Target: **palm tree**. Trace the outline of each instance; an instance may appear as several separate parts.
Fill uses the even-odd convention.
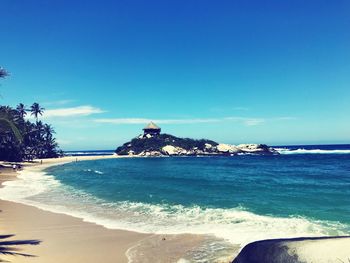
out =
[[[44,123],[39,119],[35,122],[31,122],[20,117],[20,111],[7,106],[0,106],[0,160],[6,160],[19,161],[24,159],[27,160],[31,160],[35,158],[50,158],[60,156],[61,152],[57,143],[54,137],[55,132],[51,125]]]
[[[11,112],[8,112],[6,107],[2,107],[0,110],[0,133],[3,132],[12,132],[15,137],[17,140],[17,141],[21,142],[23,139],[22,135],[20,131],[16,125],[14,118],[11,114]]]
[[[23,118],[24,118],[24,117],[27,113],[25,107],[26,106],[22,103],[19,103],[16,108],[18,112],[20,117]]]
[[[36,119],[36,123],[32,123],[28,119],[27,122],[24,118],[28,111],[23,103],[19,103],[15,109],[9,106],[0,106],[0,160],[16,161],[27,160],[31,160],[34,158],[44,158],[57,157],[63,154],[53,136],[55,132],[51,126],[38,121],[38,116],[43,114],[45,109],[37,103],[33,103],[29,110]],[[13,252],[17,249],[11,249],[10,245],[14,244],[13,241],[1,242],[1,239],[9,237],[10,236],[0,236],[0,254],[15,254],[20,255],[21,253]],[[0,67],[0,79],[9,76],[9,74],[4,68]],[[21,240],[19,244],[25,244]],[[1,259],[0,257],[0,262],[4,262]]]
[[[4,68],[0,67],[0,78],[4,78],[8,76],[9,76],[9,74]],[[1,94],[0,97],[2,97]]]
[[[9,76],[9,74],[4,68],[0,67],[0,78],[4,78],[8,76]]]
[[[52,137],[52,134],[56,132],[54,131],[53,127],[49,124],[44,124],[44,130],[46,137],[47,138],[48,138]]]
[[[31,110],[31,115],[35,115],[33,116],[37,119],[35,120],[38,121],[38,115],[42,115],[45,109],[46,108],[41,107],[38,103],[33,103],[33,105],[31,105],[30,112]]]

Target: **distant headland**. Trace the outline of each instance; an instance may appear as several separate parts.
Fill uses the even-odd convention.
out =
[[[222,144],[206,139],[201,139],[181,138],[168,134],[161,134],[161,128],[151,121],[143,130],[143,133],[130,141],[117,148],[115,152],[118,155],[141,156],[211,156],[231,156],[243,154],[257,154],[264,155],[279,154],[276,150],[264,144],[242,144],[238,145]]]

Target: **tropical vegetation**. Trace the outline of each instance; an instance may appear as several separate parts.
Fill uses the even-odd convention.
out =
[[[4,78],[8,76],[9,74],[4,68],[0,67],[0,78]]]
[[[37,103],[34,103],[31,107],[31,113],[36,119],[35,124],[25,119],[27,109],[23,103],[19,103],[15,109],[8,106],[0,106],[0,160],[17,161],[21,161],[25,159],[29,160],[35,158],[56,157],[62,153],[57,144],[53,135],[54,131],[49,124],[45,124],[38,120],[38,116],[43,114],[44,109]],[[42,241],[36,240],[7,240],[15,235],[0,235],[0,255],[20,256],[29,257],[34,257],[33,255],[19,252],[20,250],[17,246],[28,245],[38,245]],[[6,78],[9,74],[4,68],[0,67],[0,78]],[[0,262],[10,262],[7,261],[0,258]]]
[[[62,153],[54,137],[55,132],[51,125],[38,120],[38,116],[43,114],[44,110],[37,102],[33,104],[30,109],[31,114],[36,118],[35,122],[32,122],[25,118],[27,111],[24,104],[20,103],[15,109],[8,106],[0,106],[0,160],[15,161],[30,160],[40,158],[50,158],[59,157]]]
[[[128,155],[131,150],[136,155],[146,151],[148,152],[152,151],[156,151],[160,152],[163,147],[169,145],[176,147],[180,147],[181,148],[189,151],[193,149],[205,150],[207,144],[214,146],[218,145],[218,143],[212,140],[202,139],[198,140],[189,138],[181,138],[168,134],[162,134],[154,136],[149,138],[142,136],[134,138],[130,141],[125,143],[121,146],[117,148],[115,152],[119,155]]]
[[[37,103],[32,104],[28,110],[23,103],[19,103],[16,108],[0,105],[0,160],[15,161],[30,160],[38,158],[50,158],[59,157],[62,153],[54,137],[55,132],[52,126],[39,120],[39,116],[43,115],[45,109]],[[7,71],[0,67],[0,78],[3,78],[9,75]],[[35,123],[25,118],[28,111],[35,119]]]

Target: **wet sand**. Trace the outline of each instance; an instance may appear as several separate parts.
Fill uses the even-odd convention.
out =
[[[2,211],[0,215],[0,234],[16,234],[11,240],[26,239],[38,239],[42,241],[40,245],[32,246],[20,246],[21,252],[36,255],[36,257],[31,258],[7,256],[1,256],[0,258],[14,262],[35,262],[39,263],[62,262],[128,262],[125,252],[136,243],[149,235],[120,230],[110,230],[96,224],[84,222],[80,219],[65,215],[48,212],[34,207],[7,201],[0,200],[0,207]],[[60,164],[68,162],[75,161],[76,157],[66,157],[64,158],[43,160],[43,164],[38,163],[23,163],[24,170],[28,167],[40,170],[54,164]],[[10,168],[2,168],[0,171],[0,182],[16,179],[16,173]],[[78,160],[86,160],[106,158],[113,158],[112,156],[104,157],[79,157]]]
[[[37,246],[18,246],[21,252],[37,256],[29,258],[15,256],[0,256],[1,259],[13,262],[25,262],[42,263],[65,262],[89,263],[102,262],[106,263],[113,262],[163,262],[184,262],[191,257],[210,252],[199,250],[213,237],[202,235],[183,234],[179,235],[163,235],[145,234],[121,230],[112,230],[96,224],[85,222],[81,219],[66,215],[49,212],[31,206],[0,200],[0,235],[15,234],[11,239],[37,239],[43,241]],[[24,163],[22,167],[41,170],[50,166],[75,161],[77,157],[66,157],[57,159],[48,159],[34,163]],[[0,169],[0,183],[10,180],[16,180],[17,173],[10,168],[1,168]],[[232,246],[232,253],[227,251],[215,262],[230,262],[234,254],[238,254],[239,246]],[[78,161],[112,158],[121,158],[113,156],[85,156],[78,157]]]
[[[37,208],[6,201],[0,201],[0,206],[2,210],[0,223],[1,229],[1,234],[17,234],[11,239],[40,239],[42,243],[35,246],[21,246],[22,252],[38,256],[34,258],[4,256],[0,258],[15,262],[36,262],[40,263],[61,262],[128,262],[125,253],[129,247],[148,236],[144,234],[119,230],[110,230],[100,226],[90,223],[84,222],[80,219],[64,215],[44,211]]]

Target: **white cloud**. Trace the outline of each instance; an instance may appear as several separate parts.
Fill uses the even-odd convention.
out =
[[[98,123],[105,123],[121,125],[126,124],[145,124],[152,121],[158,124],[190,124],[207,123],[228,122],[232,121],[233,122],[239,122],[247,126],[254,126],[261,125],[268,121],[272,121],[277,120],[279,121],[284,120],[292,120],[296,118],[292,117],[288,117],[266,118],[253,118],[243,117],[231,116],[233,117],[211,118],[204,118],[182,119],[158,119],[136,118],[107,118],[95,119],[94,121]]]
[[[75,102],[75,100],[67,99],[63,99],[65,100],[50,101],[42,102],[41,104],[45,106],[60,105],[65,105],[70,103]]]
[[[137,118],[107,118],[103,119],[95,119],[95,122],[101,123],[122,124],[144,124],[149,122],[152,121],[159,124],[182,124],[201,123],[206,123],[223,121],[220,119],[210,119],[212,118],[206,119],[157,119]]]
[[[244,124],[248,126],[254,126],[263,124],[265,121],[265,119],[246,119],[245,121],[244,119]]]
[[[44,118],[61,117],[81,116],[86,116],[94,114],[103,113],[104,111],[99,108],[87,105],[83,106],[80,106],[67,108],[49,109],[44,111],[43,116]]]
[[[260,125],[266,122],[267,119],[263,118],[256,118],[238,117],[226,117],[225,120],[230,121],[234,121],[241,122],[247,126],[253,126]]]

